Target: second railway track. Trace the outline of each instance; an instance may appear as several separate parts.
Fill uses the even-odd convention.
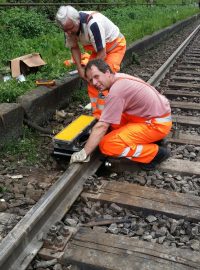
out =
[[[85,180],[96,171],[101,164],[97,152],[94,156],[94,160],[88,164],[71,166],[52,188],[3,240],[0,246],[1,253],[0,264],[0,269],[26,269],[29,263],[38,252],[42,258],[58,260],[63,265],[75,264],[81,269],[114,269],[118,270],[145,269],[200,269],[200,168],[200,116],[199,97],[200,53],[199,46],[200,40],[199,25],[189,38],[149,81],[158,88],[170,99],[173,115],[173,129],[168,139],[172,154],[170,158],[159,167],[156,171],[148,173],[140,171],[137,166],[129,161],[110,159],[112,177],[93,178],[94,182],[98,180],[98,184],[92,183],[91,188],[81,194],[83,207],[74,206],[75,214],[67,214],[70,207],[82,191]],[[63,217],[74,222],[73,229],[65,226],[63,222],[59,222]],[[67,233],[58,232],[64,227]],[[81,215],[86,212],[86,219]]]

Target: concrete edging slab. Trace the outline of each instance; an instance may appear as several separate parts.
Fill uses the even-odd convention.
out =
[[[22,135],[22,130],[24,115],[24,111],[21,105],[16,103],[1,103],[0,106],[0,145],[2,145],[7,141],[12,139],[17,138],[21,135]]]

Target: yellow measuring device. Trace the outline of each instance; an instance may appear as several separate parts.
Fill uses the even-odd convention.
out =
[[[94,125],[97,121],[96,117],[85,115],[81,115],[56,135],[53,138],[54,152],[52,152],[56,155],[70,156],[72,153],[78,151],[82,149],[85,143],[89,136],[91,130]]]

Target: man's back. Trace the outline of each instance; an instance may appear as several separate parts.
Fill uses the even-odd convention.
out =
[[[140,79],[132,76],[120,73],[116,73],[115,76],[115,82],[111,87],[105,103],[105,107],[100,120],[106,122],[107,119],[113,123],[118,125],[120,122],[122,112],[123,113],[149,119],[155,117],[159,117],[165,114],[170,113],[171,109],[167,98],[160,94],[156,89]]]
[[[68,47],[72,47],[78,40],[83,46],[92,44],[96,51],[105,47],[106,42],[111,42],[116,39],[119,35],[120,32],[119,29],[114,23],[101,13],[93,11],[81,11],[80,13],[79,11],[80,17],[80,21],[81,25],[79,34],[78,35],[70,35],[70,36],[66,34],[66,46]]]

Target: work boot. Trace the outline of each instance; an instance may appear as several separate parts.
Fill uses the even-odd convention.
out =
[[[154,143],[160,146],[167,147],[168,143],[167,139],[165,138],[164,138],[160,140],[155,142]]]
[[[143,163],[140,165],[141,169],[149,171],[152,170],[154,170],[158,164],[159,164],[163,161],[167,159],[170,155],[170,150],[165,147],[160,146],[158,152],[154,158],[151,162],[146,164],[144,163]]]

